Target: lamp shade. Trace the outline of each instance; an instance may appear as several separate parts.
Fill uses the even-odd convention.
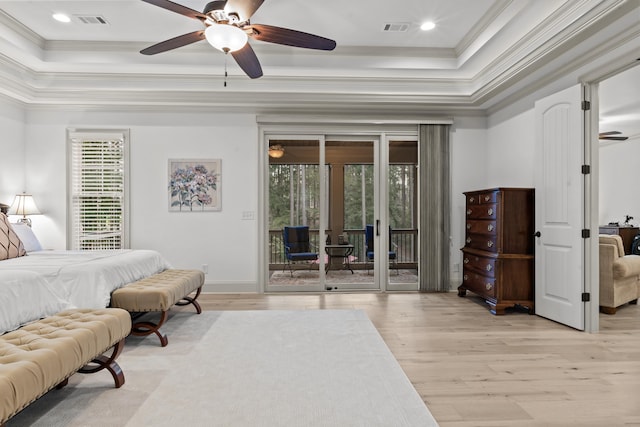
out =
[[[9,215],[23,215],[21,216],[40,214],[40,212],[37,207],[33,199],[33,195],[23,193],[22,194],[16,195],[12,205],[9,209]]]
[[[227,24],[213,24],[205,29],[205,36],[208,42],[214,47],[224,52],[234,52],[244,47],[247,42],[248,38],[247,34],[241,29],[235,26]]]

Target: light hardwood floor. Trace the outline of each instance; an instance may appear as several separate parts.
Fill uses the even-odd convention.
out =
[[[625,305],[613,316],[601,314],[601,333],[591,334],[577,331],[537,316],[514,310],[503,316],[491,316],[482,300],[472,295],[460,299],[456,293],[438,294],[400,293],[330,293],[294,295],[203,294],[200,300],[204,310],[289,310],[312,309],[360,309],[365,311],[380,333],[420,395],[442,427],[520,426],[640,426],[640,305]]]

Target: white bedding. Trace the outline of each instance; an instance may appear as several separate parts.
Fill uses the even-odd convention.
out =
[[[61,297],[70,302],[72,306],[79,308],[103,308],[109,305],[111,292],[129,283],[162,271],[171,267],[167,261],[156,251],[148,250],[111,250],[107,251],[43,251],[31,252],[26,256],[0,261],[0,272],[18,270],[35,272],[42,276]],[[4,283],[0,279],[0,287]],[[4,311],[5,307],[0,307]]]
[[[13,330],[25,324],[56,313],[71,307],[70,303],[59,296],[42,276],[34,272],[14,270],[0,270],[0,335],[5,332]]]

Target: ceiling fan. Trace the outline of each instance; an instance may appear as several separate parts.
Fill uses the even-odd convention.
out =
[[[206,39],[211,45],[225,53],[230,53],[243,71],[252,79],[261,77],[263,73],[259,60],[248,42],[248,37],[261,41],[303,48],[322,50],[333,50],[336,46],[336,41],[327,38],[291,29],[261,24],[250,24],[250,18],[262,4],[265,0],[217,0],[207,3],[202,13],[195,10],[168,0],[141,0],[148,3],[202,22],[206,28],[192,32],[161,42],[142,50],[141,54],[152,55],[184,46]]]
[[[605,140],[624,141],[628,139],[628,137],[626,136],[615,136],[617,135],[621,135],[621,131],[609,131],[607,132],[600,132],[599,135],[599,140]]]

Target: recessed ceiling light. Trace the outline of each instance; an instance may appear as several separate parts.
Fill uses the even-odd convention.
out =
[[[430,21],[423,23],[420,28],[424,31],[428,31],[434,29],[436,25],[435,24],[434,22]]]
[[[67,23],[71,22],[71,20],[69,16],[65,14],[61,13],[56,13],[51,16],[54,18],[54,19],[60,22]]]

